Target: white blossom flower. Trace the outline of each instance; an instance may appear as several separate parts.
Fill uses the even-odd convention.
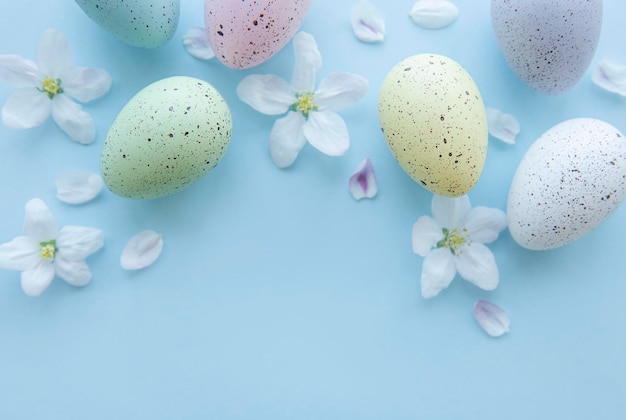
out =
[[[93,142],[95,138],[95,125],[91,116],[82,110],[81,106],[71,99],[87,102],[102,96],[110,89],[111,77],[103,70],[85,67],[77,67],[73,65],[73,58],[68,41],[62,33],[56,30],[47,30],[42,36],[36,52],[36,63],[17,55],[0,55],[0,78],[18,88],[8,99],[2,111],[2,118],[5,125],[10,128],[25,129],[40,125],[51,115],[55,122],[75,141],[85,144]]]
[[[448,287],[457,272],[465,279],[485,290],[493,290],[498,286],[499,274],[494,255],[484,244],[495,241],[500,233],[508,226],[505,213],[498,209],[482,207],[471,208],[470,200],[467,195],[457,198],[450,198],[434,195],[431,206],[433,217],[421,216],[414,225],[412,233],[412,244],[414,252],[424,257],[421,278],[421,291],[424,298],[434,297],[442,290]]]
[[[97,229],[88,227],[68,226],[59,229],[56,221],[45,203],[39,199],[32,199],[26,205],[25,210],[24,235],[17,237],[11,241],[0,245],[0,268],[21,271],[21,287],[28,296],[38,296],[49,286],[56,274],[70,284],[76,286],[84,286],[90,282],[92,275],[85,259],[103,246],[103,232]]]
[[[183,44],[188,53],[194,57],[203,60],[209,60],[215,57],[215,54],[210,45],[207,30],[203,27],[194,26],[196,27],[191,27],[183,37]]]
[[[260,112],[269,115],[279,115],[287,112],[286,116],[276,121],[270,135],[270,154],[277,167],[283,168],[291,165],[307,141],[321,152],[331,156],[341,156],[349,149],[349,134],[345,123],[341,117],[333,111],[338,111],[355,103],[364,96],[368,88],[368,80],[358,75],[340,72],[332,73],[320,83],[318,90],[315,90],[316,73],[323,63],[314,36],[304,32],[300,32],[294,37],[295,63],[291,84],[276,75],[251,75],[243,79],[237,87],[237,94],[241,100]]]

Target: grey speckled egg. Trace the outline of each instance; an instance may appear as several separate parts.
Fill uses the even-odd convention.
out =
[[[384,137],[393,155],[407,174],[426,189],[442,196],[457,197],[468,193],[478,181],[483,169],[487,152],[488,132],[486,112],[479,90],[471,77],[461,65],[447,57],[433,54],[421,54],[407,58],[395,66],[384,79],[378,96],[378,117]]]
[[[146,48],[153,48],[160,47],[172,37],[178,26],[180,5],[178,0],[75,0],[85,13],[95,22],[104,29],[130,45]]]
[[[626,194],[626,139],[616,128],[605,122],[594,119],[581,118],[565,121],[548,130],[526,152],[514,176],[508,198],[507,213],[510,233],[515,241],[523,247],[534,250],[542,250],[560,247],[579,239],[597,227],[618,208]]]
[[[492,24],[499,47],[507,63],[520,79],[532,88],[546,94],[559,94],[573,87],[581,78],[590,64],[597,46],[601,30],[602,14],[602,0],[491,0]]]
[[[230,110],[220,94],[208,82],[185,76],[179,76],[161,80],[148,86],[135,95],[123,108],[114,121],[107,135],[101,154],[101,171],[106,185],[113,192],[124,197],[138,199],[150,199],[171,194],[191,185],[215,167],[226,152],[231,137],[232,123]]]

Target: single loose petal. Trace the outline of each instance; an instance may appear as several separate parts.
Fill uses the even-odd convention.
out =
[[[104,70],[87,67],[71,67],[61,72],[60,78],[62,81],[62,87],[65,94],[81,102],[87,102],[99,98],[109,91],[112,81],[111,76]]]
[[[58,234],[58,225],[47,205],[41,200],[41,199],[35,198],[27,201],[25,208],[25,217],[23,230],[26,235],[33,238],[37,243],[56,239]]]
[[[491,108],[486,108],[487,113],[488,127],[489,134],[507,144],[515,144],[516,135],[520,132],[520,124],[512,115],[504,113],[497,109]]]
[[[468,196],[466,195],[455,198],[444,197],[436,194],[433,197],[431,204],[431,211],[435,220],[443,227],[450,229],[459,228],[471,209],[471,204]]]
[[[422,216],[414,223],[412,231],[412,244],[413,252],[423,257],[425,257],[436,245],[444,236],[442,228],[435,219],[429,216]]]
[[[52,113],[52,117],[62,130],[68,134],[72,139],[82,144],[91,144],[95,139],[95,124],[92,117],[82,109],[80,105],[74,102],[66,95],[57,95],[53,100]]]
[[[378,9],[377,10],[369,0],[357,0],[352,9],[351,14],[351,23],[354,35],[361,41],[370,43],[381,42],[385,39],[385,21],[383,16]]]
[[[448,287],[454,278],[456,274],[454,257],[448,248],[438,248],[427,254],[423,261],[421,278],[420,282],[421,286],[421,293],[424,298],[431,298],[439,294],[440,291]]]
[[[330,73],[326,78],[321,81],[318,89],[315,93],[315,100],[319,107],[319,111],[327,110],[338,111],[352,105],[364,97],[369,87],[369,82],[364,77],[355,74],[340,72]]]
[[[283,79],[274,75],[250,75],[243,79],[237,87],[236,91],[239,98],[244,102],[259,112],[268,115],[276,115],[283,114],[288,111],[290,106],[296,102],[296,93],[289,84]]]
[[[0,245],[0,268],[4,269],[24,271],[35,268],[41,259],[39,255],[40,251],[40,245],[34,238],[27,236],[19,236],[9,242]]]
[[[490,302],[482,300],[478,300],[474,305],[473,311],[475,319],[484,331],[489,335],[493,337],[498,337],[508,332],[509,332],[510,322],[509,315],[500,307]]]
[[[458,18],[458,8],[452,2],[445,0],[417,0],[409,14],[414,23],[421,27],[428,29],[438,29],[443,28],[453,23]]]
[[[55,184],[57,191],[57,198],[65,203],[74,204],[81,204],[93,200],[99,194],[103,187],[103,180],[99,175],[91,172],[83,171],[70,171],[61,174],[56,179]]]
[[[102,248],[104,244],[104,239],[103,232],[97,228],[74,226],[65,226],[59,232],[56,242],[58,249],[58,255],[68,260],[74,261],[83,260],[93,253]]]
[[[33,88],[38,86],[40,77],[38,69],[34,62],[17,55],[0,55],[0,79],[4,80],[18,89],[26,87]]]
[[[53,279],[55,274],[53,263],[40,260],[39,264],[33,269],[22,271],[21,276],[21,286],[24,292],[29,296],[34,297],[38,296],[49,286]]]
[[[599,87],[609,92],[615,93],[622,96],[626,96],[626,65],[623,65],[610,60],[605,59],[597,65],[592,75],[592,81]]]
[[[311,112],[308,119],[303,126],[304,135],[311,145],[320,151],[330,156],[342,156],[349,148],[350,141],[348,131],[344,121],[338,114],[330,111],[323,111],[321,112]]]
[[[360,165],[350,178],[349,181],[349,189],[353,197],[357,200],[364,198],[372,198],[376,196],[378,189],[374,168],[372,162],[369,158],[366,158]]]
[[[161,253],[163,246],[163,240],[162,235],[150,230],[145,230],[132,237],[122,252],[120,260],[122,268],[129,270],[135,270],[144,268],[154,263]]]
[[[62,71],[73,65],[73,58],[70,46],[68,41],[64,34],[57,30],[51,29],[44,32],[41,37],[36,53],[36,59],[40,72],[46,77],[59,78]]]
[[[209,60],[215,57],[215,54],[210,45],[207,30],[202,27],[194,26],[196,27],[191,27],[183,37],[183,44],[189,54],[196,58],[203,60]]]
[[[272,160],[278,168],[285,168],[289,166],[294,162],[303,146],[306,144],[306,139],[303,133],[303,126],[306,120],[302,114],[294,112],[289,112],[286,116],[275,121],[270,135],[269,148]]]
[[[30,88],[22,88],[15,91],[8,99],[2,111],[2,116],[3,122],[8,128],[25,129],[32,128],[41,125],[50,115],[52,107],[52,102],[46,95],[38,91],[34,87]]]
[[[316,72],[322,67],[322,59],[316,42],[314,38],[311,34],[304,32],[299,32],[294,36],[293,41],[295,56],[295,61],[292,81],[291,85],[296,92],[313,92],[315,88]]]
[[[494,242],[498,237],[500,232],[507,228],[507,221],[506,214],[498,209],[478,206],[470,210],[465,221],[465,228],[467,228],[471,240],[484,244]]]
[[[484,245],[479,243],[473,242],[470,246],[464,246],[457,259],[456,268],[461,276],[466,280],[472,283],[478,287],[485,290],[493,290],[497,287],[499,280],[499,273],[493,253]]]
[[[82,260],[75,261],[73,260],[69,260],[61,256],[55,260],[55,269],[57,275],[68,283],[74,286],[81,287],[87,285],[92,278],[92,274],[86,262]]]

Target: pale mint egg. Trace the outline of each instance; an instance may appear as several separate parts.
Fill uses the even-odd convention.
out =
[[[592,59],[596,49],[601,31],[602,17],[602,0],[491,0],[491,17],[497,43],[507,63],[520,79],[537,91],[548,94],[558,94],[568,90],[576,84],[584,74]]]
[[[565,121],[551,128],[533,143],[521,161],[512,181],[508,198],[507,211],[509,230],[514,240],[523,247],[533,250],[542,250],[560,247],[581,238],[596,228],[618,208],[626,194],[626,140],[620,131],[608,123],[596,119],[580,118]]]
[[[97,24],[123,41],[134,46],[146,48],[154,48],[159,47],[166,43],[174,34],[178,25],[180,8],[179,0],[75,0],[85,13]]]
[[[207,82],[186,76],[179,76],[161,80],[148,86],[135,95],[123,108],[114,121],[107,135],[101,154],[101,169],[104,182],[111,191],[123,197],[138,199],[150,199],[168,195],[190,186],[215,167],[224,155],[230,142],[232,127],[231,113],[222,96]]]
[[[378,101],[378,115],[383,134],[390,149],[402,168],[417,182],[431,192],[448,197],[457,197],[468,193],[478,181],[483,169],[487,153],[488,131],[486,112],[481,95],[473,79],[461,65],[448,57],[432,54],[420,54],[408,58],[399,63],[388,73],[380,89]]]

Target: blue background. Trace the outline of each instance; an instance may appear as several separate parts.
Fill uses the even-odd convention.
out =
[[[574,88],[558,97],[537,94],[516,78],[499,52],[490,23],[489,1],[457,0],[461,15],[452,26],[435,32],[419,28],[407,17],[414,0],[372,2],[385,14],[388,30],[384,44],[361,44],[353,35],[348,21],[353,0],[315,0],[301,29],[314,34],[325,62],[318,79],[335,70],[363,74],[372,83],[365,99],[343,113],[353,144],[345,156],[331,159],[306,146],[294,165],[285,171],[275,168],[268,154],[268,136],[275,118],[260,114],[238,100],[234,90],[244,75],[269,72],[290,79],[294,59],[291,44],[263,65],[244,71],[230,70],[217,61],[204,62],[187,55],[181,38],[190,26],[203,26],[203,1],[182,0],[180,25],[173,39],[159,50],[143,50],[128,46],[94,24],[73,1],[3,1],[0,16],[0,54],[16,53],[31,59],[43,30],[56,27],[68,36],[77,64],[107,69],[114,80],[109,94],[84,106],[97,122],[97,142],[85,147],[71,141],[51,120],[26,132],[0,127],[0,243],[21,234],[24,204],[34,196],[45,200],[60,223],[98,227],[105,232],[105,248],[87,259],[95,276],[86,288],[74,288],[57,278],[40,298],[28,298],[19,287],[19,272],[0,271],[0,419],[414,419],[418,418],[547,419],[618,419],[626,417],[626,284],[624,270],[625,207],[621,207],[601,227],[577,242],[553,251],[533,252],[520,248],[505,231],[492,246],[502,276],[499,288],[487,293],[458,278],[434,300],[421,299],[419,286],[422,258],[411,252],[411,227],[419,216],[430,213],[430,195],[406,175],[392,157],[378,128],[376,106],[378,90],[385,75],[397,62],[415,53],[432,52],[449,56],[467,68],[481,90],[485,104],[516,116],[523,128],[514,147],[491,139],[484,173],[470,195],[474,204],[505,209],[509,185],[521,157],[535,139],[555,124],[574,117],[598,117],[626,132],[626,101],[591,84],[592,66],[606,57],[626,64],[626,2],[605,0],[603,31],[591,68]],[[119,110],[139,90],[158,79],[184,74],[209,81],[223,94],[233,113],[234,128],[231,146],[219,166],[191,188],[170,197],[149,201],[126,200],[105,191],[92,203],[73,207],[55,199],[54,178],[67,170],[99,171],[100,152],[107,130]],[[129,238],[144,228],[164,234],[165,248],[157,264],[138,272],[123,271],[118,256]],[[512,319],[511,334],[491,340],[472,319],[472,307],[477,299],[488,299],[507,309]],[[348,178],[366,156],[372,158],[379,181],[379,195],[373,200],[355,201],[348,192]],[[0,103],[14,91],[13,87],[0,82]]]

